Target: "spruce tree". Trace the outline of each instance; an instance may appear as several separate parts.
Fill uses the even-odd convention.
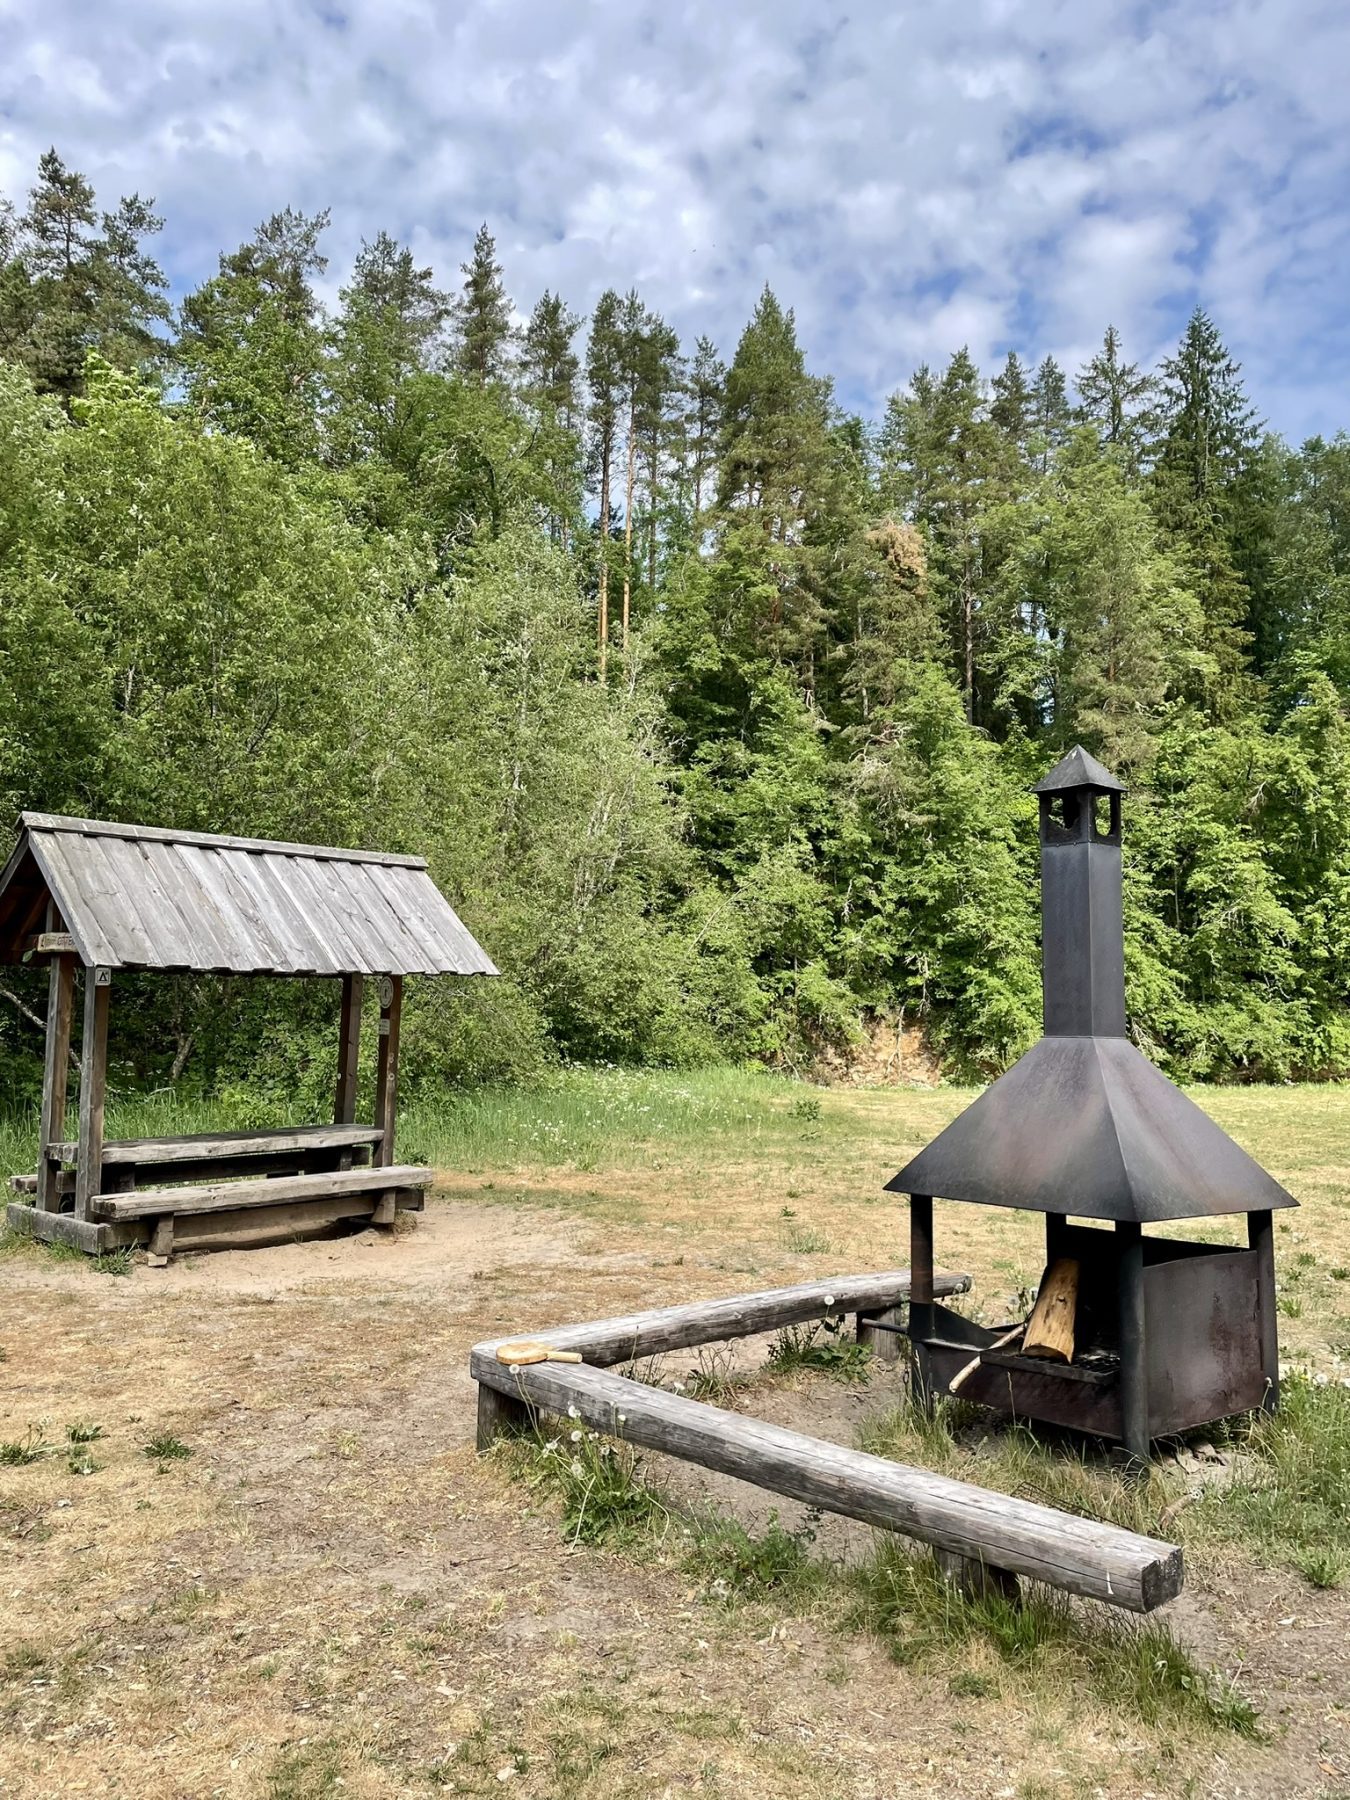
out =
[[[1259,441],[1258,421],[1242,387],[1239,364],[1227,351],[1212,320],[1198,307],[1191,317],[1176,352],[1161,365],[1160,437],[1153,476],[1153,505],[1162,524],[1186,550],[1208,623],[1209,646],[1217,671],[1206,696],[1220,716],[1231,717],[1249,698],[1246,677],[1250,596],[1235,558],[1238,498]]]
[[[699,336],[689,368],[686,391],[688,402],[684,429],[693,512],[697,519],[708,496],[715,465],[715,450],[721,425],[726,377],[726,367],[708,336]]]
[[[476,234],[471,259],[461,266],[464,277],[461,293],[454,306],[456,341],[451,365],[462,378],[481,387],[506,377],[512,337],[510,302],[506,294],[501,266],[496,259],[495,240],[484,222]]]
[[[1025,454],[1034,419],[1034,391],[1016,351],[1010,351],[1001,370],[992,383],[993,396],[989,417],[1002,434],[1018,459]]]
[[[1157,385],[1153,377],[1135,364],[1123,361],[1119,332],[1112,324],[1106,331],[1101,349],[1080,370],[1074,382],[1080,399],[1080,417],[1095,426],[1103,442],[1117,449],[1131,472],[1139,469],[1153,424],[1150,404]]]
[[[952,647],[968,719],[974,724],[978,711],[976,679],[982,644],[982,606],[991,575],[988,535],[996,507],[1009,496],[1005,442],[989,414],[980,373],[967,349],[961,349],[939,379],[926,366],[917,371],[907,392],[891,397],[882,442],[882,497],[891,506],[898,505],[925,529],[932,547],[931,570],[934,586],[950,620]]]
[[[1047,471],[1055,455],[1067,439],[1071,421],[1071,415],[1064,372],[1053,357],[1047,355],[1038,366],[1033,387],[1033,462],[1041,474]]]

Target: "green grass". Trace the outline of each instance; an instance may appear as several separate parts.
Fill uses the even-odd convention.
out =
[[[1089,1687],[1105,1703],[1124,1706],[1151,1727],[1170,1717],[1255,1737],[1260,1731],[1255,1708],[1230,1681],[1199,1668],[1163,1625],[1129,1623],[1106,1608],[1076,1609],[1067,1596],[1049,1589],[1028,1586],[1016,1600],[994,1592],[970,1598],[945,1579],[930,1556],[883,1539],[866,1559],[842,1572],[840,1578],[851,1603],[845,1622],[881,1637],[897,1662],[922,1668],[947,1667],[950,1684],[972,1676],[981,1684],[991,1679],[962,1658],[992,1651],[998,1663],[1019,1673],[1022,1687],[1038,1680],[1066,1692]]]
[[[191,1447],[171,1433],[160,1433],[148,1440],[142,1447],[143,1454],[163,1465],[171,1461],[184,1460],[189,1458],[195,1453]]]
[[[407,1151],[439,1166],[471,1170],[508,1166],[601,1168],[629,1161],[637,1150],[684,1149],[736,1142],[738,1155],[753,1155],[757,1147],[803,1142],[849,1129],[813,1088],[804,1093],[802,1083],[759,1070],[723,1067],[685,1073],[579,1069],[563,1071],[542,1086],[525,1089],[492,1089],[413,1102],[401,1115],[400,1139]]]
[[[1188,1527],[1212,1539],[1242,1542],[1266,1562],[1294,1567],[1315,1587],[1339,1586],[1350,1573],[1350,1387],[1294,1374],[1282,1383],[1280,1410],[1274,1415],[1259,1414],[1236,1425],[1227,1435],[1241,1457],[1238,1477],[1226,1488],[1207,1495],[1195,1507]]]
[[[788,1374],[798,1370],[820,1372],[847,1384],[867,1381],[872,1357],[871,1349],[848,1335],[845,1321],[840,1318],[827,1318],[780,1330],[771,1344],[765,1366],[774,1374]]]
[[[732,1608],[750,1602],[828,1619],[844,1631],[865,1631],[881,1639],[896,1661],[946,1672],[953,1692],[974,1695],[998,1691],[997,1680],[977,1665],[981,1657],[1016,1673],[1022,1691],[1035,1685],[1060,1694],[1089,1688],[1105,1703],[1123,1707],[1149,1727],[1170,1720],[1252,1737],[1261,1735],[1257,1711],[1232,1681],[1197,1665],[1164,1625],[1126,1621],[1108,1607],[1078,1606],[1057,1591],[1024,1583],[1019,1597],[965,1595],[944,1577],[928,1553],[879,1534],[870,1553],[859,1562],[840,1564],[814,1555],[815,1517],[792,1531],[773,1513],[758,1533],[710,1506],[682,1515],[668,1502],[629,1447],[573,1424],[504,1441],[495,1453],[530,1490],[560,1502],[566,1541],[677,1557],[684,1572],[696,1580],[706,1603]]]

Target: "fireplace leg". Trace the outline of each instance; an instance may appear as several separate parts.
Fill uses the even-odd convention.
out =
[[[1248,1244],[1257,1257],[1258,1316],[1262,1368],[1266,1383],[1262,1407],[1267,1412],[1276,1412],[1279,1402],[1278,1336],[1272,1211],[1266,1210],[1248,1214]]]
[[[1145,1325],[1145,1299],[1142,1228],[1135,1222],[1117,1222],[1118,1336],[1123,1443],[1131,1456],[1146,1466],[1150,1450]]]
[[[911,1388],[914,1401],[926,1409],[932,1407],[933,1391],[927,1340],[933,1330],[933,1213],[931,1196],[911,1195],[910,1200],[910,1298],[909,1316],[911,1349]]]

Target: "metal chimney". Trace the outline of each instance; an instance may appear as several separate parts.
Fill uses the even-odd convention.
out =
[[[1121,851],[1123,786],[1099,762],[1077,747],[1037,784],[1042,889],[1044,1036],[886,1185],[910,1196],[911,1298],[908,1327],[919,1389],[939,1393],[959,1376],[964,1397],[1017,1414],[1121,1439],[1135,1456],[1146,1460],[1151,1439],[1277,1400],[1278,1372],[1272,1214],[1296,1201],[1202,1110],[1148,1061],[1126,1036]],[[1046,1215],[1047,1268],[1065,1258],[1077,1268],[1077,1326],[1082,1355],[1054,1368],[1006,1347],[1018,1331],[985,1328],[936,1303],[932,1295],[934,1197],[1038,1211]],[[1248,1215],[1247,1249],[1144,1236],[1145,1224],[1223,1213]],[[1075,1221],[1111,1222],[1111,1233]]]

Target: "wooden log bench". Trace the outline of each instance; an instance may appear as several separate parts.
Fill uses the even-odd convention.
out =
[[[501,1434],[528,1428],[538,1414],[575,1414],[592,1428],[743,1480],[806,1504],[914,1538],[933,1547],[943,1564],[963,1583],[1011,1587],[1018,1575],[1144,1614],[1177,1595],[1182,1585],[1182,1554],[1179,1547],[745,1417],[612,1372],[608,1366],[840,1313],[856,1313],[860,1327],[901,1305],[909,1295],[908,1271],[880,1275],[849,1277],[527,1334],[553,1347],[581,1354],[582,1365],[543,1362],[510,1368],[497,1359],[498,1338],[474,1346],[469,1367],[479,1391],[478,1447],[483,1451]],[[935,1275],[934,1293],[959,1291],[968,1277]]]
[[[374,1224],[391,1224],[399,1207],[421,1207],[423,1193],[434,1177],[430,1169],[419,1165],[384,1165],[372,1167],[247,1180],[218,1181],[99,1194],[90,1202],[93,1219],[119,1227],[133,1221],[154,1220],[149,1250],[153,1261],[165,1260],[176,1249],[213,1247],[258,1242],[279,1232],[306,1230],[339,1218],[369,1214]],[[239,1219],[253,1209],[266,1210],[266,1218]]]

